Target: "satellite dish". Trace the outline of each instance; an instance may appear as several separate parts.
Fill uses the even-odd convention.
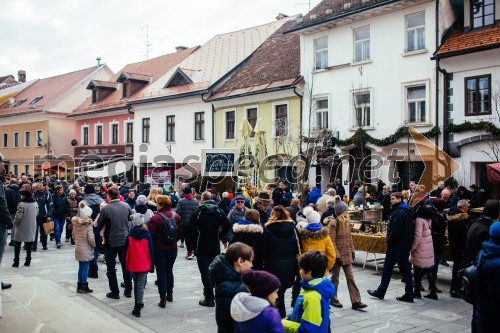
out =
[[[78,144],[77,140],[73,139],[71,142],[72,147],[73,146],[76,146]]]

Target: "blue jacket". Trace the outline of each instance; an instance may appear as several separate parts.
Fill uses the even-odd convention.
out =
[[[319,199],[322,195],[320,190],[318,187],[314,187],[309,194],[309,203],[316,204]]]
[[[231,316],[235,322],[234,331],[236,333],[285,333],[281,320],[280,315],[277,309],[270,305],[268,301],[264,299],[250,295],[249,293],[242,292],[235,295],[231,303]]]
[[[328,327],[330,323],[329,316],[329,301],[335,293],[335,288],[329,279],[323,277],[301,282],[302,291],[296,301],[292,314],[287,316],[291,320],[282,320],[286,332],[313,333],[324,333],[328,332]]]
[[[500,240],[491,240],[483,243],[483,250],[478,254],[477,264],[485,262],[479,270],[480,286],[481,286],[476,303],[476,313],[475,311],[476,323],[480,332],[498,332],[498,318],[500,318]]]

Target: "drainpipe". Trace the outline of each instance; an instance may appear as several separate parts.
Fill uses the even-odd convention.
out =
[[[442,133],[443,137],[443,149],[447,154],[448,152],[448,144],[446,136],[446,127],[448,124],[447,116],[446,111],[447,97],[443,95],[443,129]],[[440,61],[438,58],[436,61],[436,68],[437,70],[436,75],[439,76],[439,72],[443,74],[444,79],[443,83],[445,88],[444,87],[445,94],[446,92],[446,88],[448,84],[448,75],[449,73],[444,69],[440,67]],[[436,106],[437,108],[439,104],[437,100]],[[438,88],[436,93],[438,93],[439,89]]]
[[[299,149],[298,154],[300,155],[302,152],[302,128],[303,124],[302,122],[303,106],[302,102],[303,98],[303,96],[296,91],[297,86],[294,86],[293,91],[295,95],[299,97],[300,101],[300,113],[299,118],[300,116],[299,127]]]
[[[436,112],[435,119],[435,124],[439,129],[439,71],[439,60],[437,60],[436,63],[436,92],[435,90],[436,95],[435,100],[436,100],[435,107]],[[435,14],[435,25],[436,23],[435,32],[435,50],[437,50],[439,46],[439,0],[436,1]],[[439,134],[436,134],[435,139],[435,144],[438,148],[439,146]]]

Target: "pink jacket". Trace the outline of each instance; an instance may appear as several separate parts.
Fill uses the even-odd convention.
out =
[[[429,268],[434,266],[434,258],[433,243],[431,231],[431,219],[427,220],[419,217],[415,219],[415,235],[413,245],[411,250],[409,259],[410,263],[417,267],[424,268]]]

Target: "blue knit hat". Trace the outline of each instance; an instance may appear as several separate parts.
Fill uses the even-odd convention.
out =
[[[491,225],[490,230],[490,234],[491,238],[497,241],[500,241],[500,222],[495,222]]]

